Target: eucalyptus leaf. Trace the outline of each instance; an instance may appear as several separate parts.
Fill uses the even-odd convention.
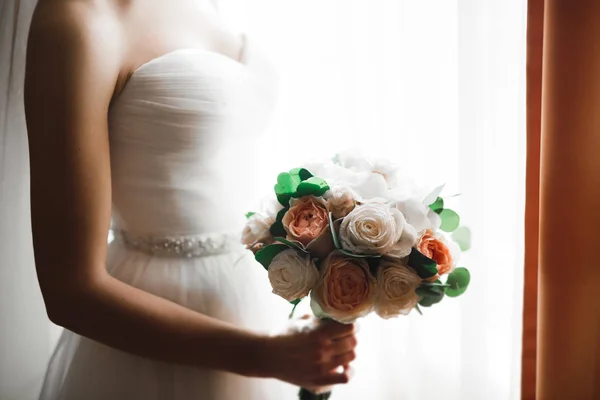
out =
[[[446,283],[450,286],[445,289],[445,293],[450,297],[457,297],[465,292],[470,282],[470,272],[466,268],[460,267],[462,268],[457,268],[452,272],[448,276]]]
[[[294,194],[294,197],[299,197],[311,195],[318,197],[322,196],[326,191],[330,189],[329,185],[327,183],[324,179],[316,177],[311,177],[304,181],[303,181],[298,185]]]
[[[430,296],[424,297],[417,303],[421,306],[425,307],[429,307],[440,302],[443,298],[444,296],[443,292],[437,296]]]
[[[413,247],[409,256],[407,264],[416,271],[420,278],[425,279],[430,278],[434,276],[438,273],[437,268],[437,263],[432,259],[423,255],[420,251]]]
[[[289,173],[285,172],[279,174],[277,178],[277,182],[274,188],[277,198],[280,203],[285,206],[289,206],[289,201],[296,191],[300,180],[298,176],[293,176]]]
[[[439,214],[443,209],[444,205],[444,201],[443,198],[439,197],[428,207],[431,209],[431,210]]]
[[[470,229],[464,226],[461,226],[455,230],[452,234],[452,238],[458,245],[462,251],[466,251],[470,249],[471,245],[471,233]]]
[[[289,171],[290,175],[298,177],[298,180],[301,182],[313,177],[312,173],[310,173],[307,169],[303,168],[296,168]]]
[[[444,188],[445,184],[444,184],[435,188],[430,194],[426,196],[423,202],[426,206],[428,206],[435,202]]]
[[[434,290],[437,288],[424,286],[419,286],[416,290],[417,296],[418,294],[421,298],[418,304],[425,307],[429,307],[434,304],[438,303],[442,300],[444,296],[444,292],[442,291]]]
[[[446,232],[453,232],[459,227],[460,223],[460,218],[458,214],[454,211],[450,209],[444,208],[439,214],[442,222],[440,228],[442,230]]]
[[[264,247],[255,254],[255,258],[264,268],[268,270],[269,266],[271,263],[274,257],[284,250],[289,249],[287,245],[281,244],[272,244]]]

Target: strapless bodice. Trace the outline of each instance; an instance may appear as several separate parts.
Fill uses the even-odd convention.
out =
[[[113,228],[144,235],[191,235],[207,233],[231,232],[241,227],[246,205],[241,197],[245,190],[251,190],[251,181],[247,175],[253,161],[258,157],[251,145],[266,127],[275,97],[275,82],[269,62],[245,37],[245,44],[240,60],[235,60],[219,53],[200,49],[179,49],[152,60],[137,69],[117,99],[113,101],[109,114],[113,211]]]

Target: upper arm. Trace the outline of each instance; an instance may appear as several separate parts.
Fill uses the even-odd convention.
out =
[[[48,306],[48,297],[84,287],[104,272],[107,234],[110,222],[111,194],[107,112],[119,73],[120,65],[118,33],[114,21],[106,12],[92,8],[86,4],[66,2],[60,7],[53,1],[36,9],[29,37],[25,83],[25,107],[29,141],[32,227],[35,258],[39,281]]]

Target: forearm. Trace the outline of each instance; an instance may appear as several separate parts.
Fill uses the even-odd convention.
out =
[[[132,287],[106,275],[85,290],[78,290],[75,294],[55,296],[54,305],[50,314],[55,322],[79,334],[118,349],[147,358],[163,361],[226,371],[248,376],[265,376],[264,368],[259,364],[263,358],[261,354],[266,341],[266,337],[240,329],[228,323],[206,316],[154,295]]]

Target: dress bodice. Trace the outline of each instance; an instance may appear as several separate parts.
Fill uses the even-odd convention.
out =
[[[119,96],[110,107],[109,116],[113,210],[113,228],[145,235],[192,235],[210,233],[231,232],[242,226],[245,204],[238,198],[247,190],[251,190],[251,180],[245,175],[257,156],[252,149],[253,140],[265,129],[275,97],[275,88],[272,70],[263,55],[244,38],[244,48],[239,61],[218,53],[201,49],[182,49],[167,53],[144,64],[135,71]]]

